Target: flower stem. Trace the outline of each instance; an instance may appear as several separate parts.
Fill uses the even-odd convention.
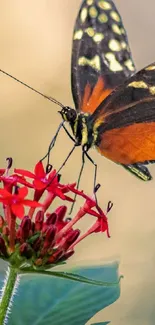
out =
[[[62,228],[58,233],[56,236],[56,239],[58,239],[62,237],[71,227],[83,217],[86,213],[84,209],[82,208],[80,208],[80,209],[76,215],[71,221],[67,223],[67,225]]]
[[[6,324],[6,320],[7,314],[11,304],[14,292],[15,292],[17,277],[18,273],[17,269],[11,266],[10,266],[7,271],[7,272],[3,288],[2,289],[2,294],[0,298],[0,325]]]
[[[16,218],[13,214],[11,217],[10,224],[10,252],[13,252],[14,251],[15,239],[15,226]]]

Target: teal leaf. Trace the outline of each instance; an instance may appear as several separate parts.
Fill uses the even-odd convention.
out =
[[[30,269],[25,267],[23,272],[20,273],[23,274],[38,274],[55,277],[66,279],[78,282],[85,283],[93,285],[102,286],[106,287],[107,286],[114,286],[118,285],[122,277],[121,275],[118,279],[118,281],[111,282],[107,282],[95,280],[82,276],[81,275],[68,272],[52,271],[28,270]]]
[[[92,285],[77,281],[72,281],[69,279],[59,277],[55,277],[33,274],[28,275],[22,275],[20,284],[18,288],[16,296],[14,297],[12,311],[8,321],[8,325],[30,325],[28,324],[35,325],[85,325],[89,319],[90,319],[99,311],[116,301],[120,295],[120,284],[116,284],[115,286],[106,286]],[[112,282],[119,283],[118,268],[118,263],[112,263],[103,266],[79,268],[70,270],[69,273],[71,272],[82,277],[92,279],[95,281],[104,282]],[[107,322],[98,324],[108,324]]]

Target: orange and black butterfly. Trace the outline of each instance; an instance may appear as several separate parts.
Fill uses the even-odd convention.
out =
[[[104,156],[121,165],[143,180],[149,180],[152,178],[148,170],[145,165],[155,160],[155,63],[136,74],[135,69],[130,50],[126,33],[120,16],[112,0],[84,0],[78,14],[73,35],[72,64],[72,91],[77,113],[68,107],[61,110],[62,118],[70,123],[72,130],[77,142],[87,151],[93,146]]]
[[[75,145],[81,145],[84,153],[90,158],[87,153],[90,148],[94,146],[104,156],[127,169],[141,179],[145,181],[153,179],[146,165],[155,162],[155,63],[136,73],[130,50],[126,33],[120,16],[112,0],[83,0],[76,21],[73,37],[72,62],[71,73],[72,92],[76,110],[64,106],[60,103],[52,98],[39,93],[62,107],[60,112],[64,121],[69,122],[74,136]],[[25,85],[35,91],[33,88],[23,83]],[[4,74],[8,74],[1,70]],[[50,149],[54,143],[52,142]]]

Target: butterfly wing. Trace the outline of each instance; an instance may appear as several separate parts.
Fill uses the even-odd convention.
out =
[[[99,106],[96,110],[90,117],[89,123],[94,124],[94,134],[96,134],[96,145],[101,154],[117,163],[125,165],[125,166],[133,164],[144,163],[151,161],[155,161],[155,63],[154,63],[140,71],[124,82],[124,84],[115,89]]]
[[[132,59],[127,37],[121,18],[112,0],[84,0],[81,6],[77,17],[73,36],[72,65],[71,79],[72,83],[72,91],[76,109],[80,111],[92,113],[108,94],[118,85],[122,83],[125,79],[130,77],[136,71]]]
[[[122,165],[124,168],[133,174],[138,178],[144,181],[148,181],[152,179],[152,177],[147,167],[140,163],[138,163],[136,164]]]

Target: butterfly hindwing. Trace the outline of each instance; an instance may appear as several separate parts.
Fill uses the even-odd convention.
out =
[[[127,37],[121,18],[112,0],[84,0],[80,8],[76,21],[73,37],[72,62],[72,91],[76,109],[80,111],[92,113],[104,98],[118,85],[122,83],[125,79],[129,77],[136,71],[132,59]]]
[[[144,181],[147,181],[152,180],[152,177],[148,169],[147,168],[147,167],[140,163],[136,163],[138,164],[122,165],[126,170],[127,170],[133,174],[138,178]]]
[[[103,103],[102,102],[90,118],[90,123],[93,123],[95,132],[97,133],[96,145],[101,154],[114,161],[121,164],[128,165],[139,163],[144,163],[147,161],[151,161],[155,160],[155,63],[153,63],[136,74],[127,80],[107,97]]]

